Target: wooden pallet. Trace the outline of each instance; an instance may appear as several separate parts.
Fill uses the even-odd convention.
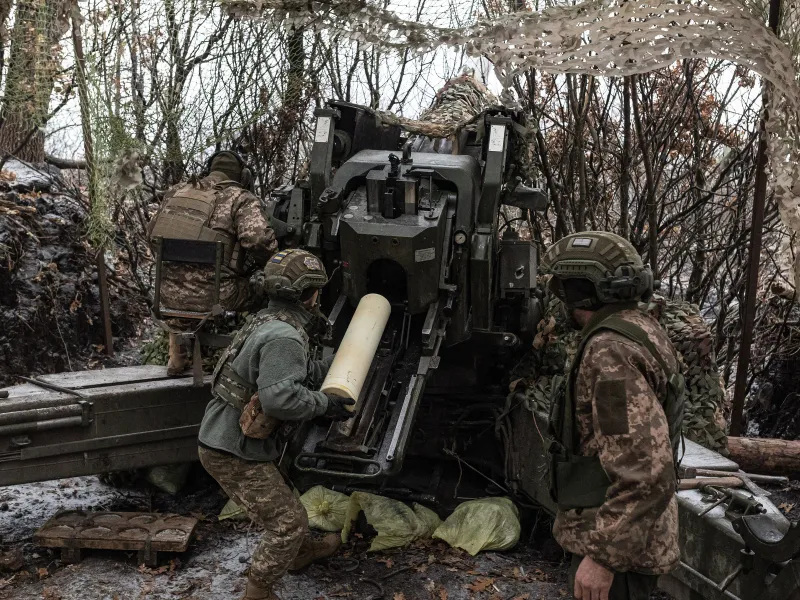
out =
[[[37,544],[47,547],[60,548],[62,561],[68,563],[80,562],[82,549],[95,549],[137,551],[139,564],[156,566],[159,552],[185,552],[197,526],[198,519],[166,513],[62,511],[58,513],[36,532],[34,539]]]

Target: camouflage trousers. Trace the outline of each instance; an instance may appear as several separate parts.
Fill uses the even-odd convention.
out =
[[[615,573],[612,585],[609,594],[609,600],[649,600],[652,592],[656,590],[657,584],[658,576],[632,572]],[[573,554],[569,574],[569,591],[574,594],[574,588],[575,576],[579,566],[584,557]]]
[[[296,556],[308,530],[307,514],[302,505],[292,492],[273,463],[246,461],[231,454],[199,447],[199,457],[203,466],[234,502],[246,510],[248,516],[265,530],[254,552],[248,576],[261,587],[271,589],[284,574]]]

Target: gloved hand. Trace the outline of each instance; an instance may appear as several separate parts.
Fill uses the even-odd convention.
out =
[[[328,400],[328,406],[324,416],[334,421],[343,421],[352,417],[353,413],[345,407],[355,405],[355,400],[347,397],[342,397],[326,393]]]

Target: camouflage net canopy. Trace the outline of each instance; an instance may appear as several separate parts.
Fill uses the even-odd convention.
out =
[[[726,429],[726,414],[724,387],[715,356],[713,335],[701,317],[698,307],[688,303],[655,297],[646,308],[648,312],[662,324],[679,353],[686,382],[686,406],[683,432],[686,437],[706,447],[727,454]],[[515,370],[516,382],[514,392],[524,388],[527,409],[549,415],[552,388],[555,377],[564,377],[576,354],[579,332],[568,323],[560,301],[548,295],[544,317],[538,326],[538,332],[533,342],[534,349]]]
[[[665,67],[681,59],[727,59],[759,73],[768,84],[769,110],[765,111],[772,190],[778,199],[782,220],[792,233],[800,233],[800,82],[797,75],[800,56],[800,13],[785,0],[779,39],[766,25],[767,3],[763,0],[707,0],[688,2],[677,0],[640,0],[636,1],[590,0],[567,6],[550,5],[539,12],[524,10],[490,19],[475,19],[474,9],[448,0],[431,1],[416,8],[396,3],[379,4],[362,0],[331,0],[300,3],[293,0],[220,0],[221,5],[235,17],[267,19],[286,26],[301,26],[343,34],[364,45],[425,54],[442,47],[459,48],[469,56],[488,58],[504,89],[501,100],[508,107],[515,103],[512,87],[514,76],[532,68],[555,74],[569,73],[616,77],[644,73]],[[800,252],[796,256],[786,248],[785,265],[788,277],[800,280]],[[461,127],[456,110],[452,120],[435,124],[440,135],[452,134]],[[406,123],[413,132],[414,122]]]

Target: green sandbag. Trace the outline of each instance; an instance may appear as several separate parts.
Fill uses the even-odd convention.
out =
[[[348,510],[350,499],[347,495],[328,489],[322,486],[315,486],[300,496],[300,500],[307,512],[309,527],[323,531],[334,532],[342,530]]]
[[[434,538],[443,540],[451,546],[463,549],[473,556],[483,550],[507,550],[513,548],[519,540],[521,529],[518,510],[509,498],[485,498],[465,502],[459,505],[455,510],[433,534]]]
[[[357,518],[359,513],[363,510],[367,523],[377,531],[377,535],[372,541],[369,552],[405,546],[417,539],[424,536],[427,530],[427,525],[411,508],[399,501],[363,492],[354,492],[351,496],[342,533],[342,542],[346,544],[353,523]]]
[[[434,511],[418,503],[413,503],[412,508],[417,517],[424,523],[426,530],[422,537],[430,538],[436,530],[442,523],[442,521]]]
[[[147,481],[159,489],[165,492],[173,495],[178,493],[186,484],[192,463],[180,463],[153,467],[148,470],[146,476]]]
[[[229,499],[221,511],[218,516],[218,520],[222,521],[228,519],[242,520],[247,518],[247,514],[245,510],[237,505],[232,499]]]

